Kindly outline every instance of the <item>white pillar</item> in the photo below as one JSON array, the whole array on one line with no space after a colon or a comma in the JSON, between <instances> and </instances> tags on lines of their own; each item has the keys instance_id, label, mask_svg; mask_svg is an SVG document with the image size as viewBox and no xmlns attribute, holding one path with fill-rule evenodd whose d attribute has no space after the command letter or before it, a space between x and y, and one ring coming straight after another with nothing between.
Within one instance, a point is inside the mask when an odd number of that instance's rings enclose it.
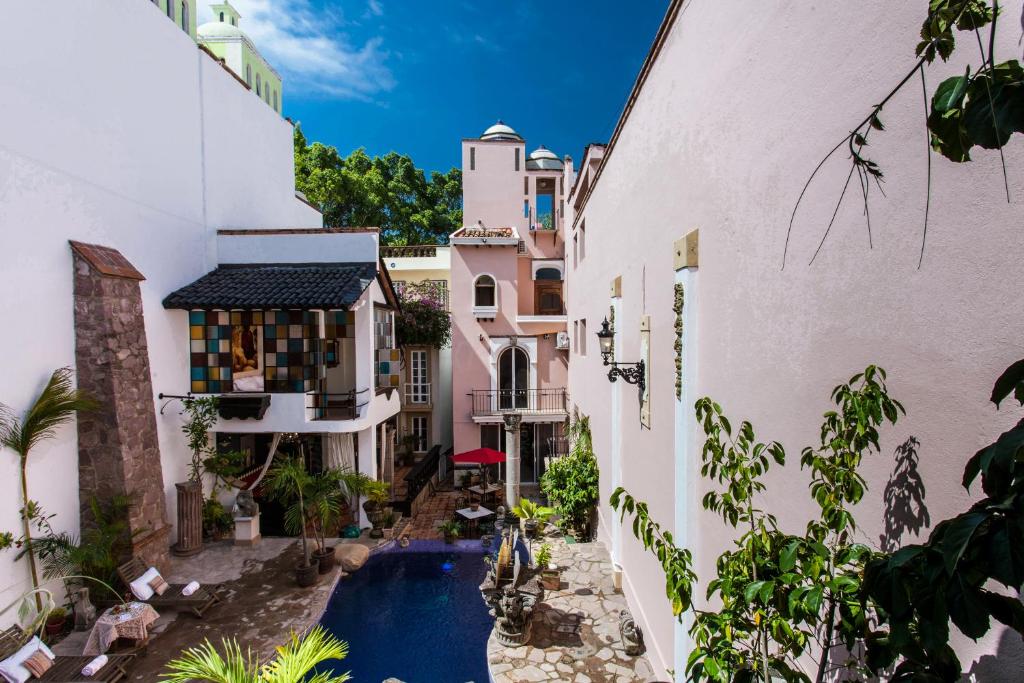
<instances>
[{"instance_id":1,"label":"white pillar","mask_svg":"<svg viewBox=\"0 0 1024 683\"><path fill-rule=\"evenodd\" d=\"M508 412L503 414L504 424L506 432L506 506L510 509L518 504L520 499L520 460L519 433L522 416L517 413Z\"/></svg>"}]
</instances>

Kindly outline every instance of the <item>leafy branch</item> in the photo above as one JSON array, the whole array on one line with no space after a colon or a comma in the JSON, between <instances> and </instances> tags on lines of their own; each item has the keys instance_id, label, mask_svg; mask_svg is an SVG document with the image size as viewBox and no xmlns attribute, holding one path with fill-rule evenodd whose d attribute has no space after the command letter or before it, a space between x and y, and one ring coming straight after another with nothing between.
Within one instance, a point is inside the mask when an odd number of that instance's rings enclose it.
<instances>
[{"instance_id":1,"label":"leafy branch","mask_svg":"<svg viewBox=\"0 0 1024 683\"><path fill-rule=\"evenodd\" d=\"M918 267L923 261L931 198L931 150L937 152L954 162L962 163L970 160L969 150L975 145L1000 151L1007 201L1011 200L1002 149L1014 132L1024 133L1024 70L1016 59L996 65L994 58L994 39L999 8L997 0L990 6L986 0L931 0L929 10L921 29L921 39L916 48L917 62L865 117L819 161L802 188L792 211L786 235L782 264L784 270L795 217L807 191L827 161L845 146L848 150L851 167L830 220L809 263L813 263L828 237L844 200L854 173L858 175L870 248L873 244L869 202L871 183L884 195L881 185L884 175L878 164L864 155L870 132L885 130L880 116L884 107L916 74L920 76L925 99L926 122L929 138L925 216ZM964 75L946 79L936 89L929 112L924 70L938 57L947 62L955 47L954 30L974 32L983 59L981 66L973 72L969 66ZM991 25L987 52L981 41L980 28Z\"/></svg>"}]
</instances>

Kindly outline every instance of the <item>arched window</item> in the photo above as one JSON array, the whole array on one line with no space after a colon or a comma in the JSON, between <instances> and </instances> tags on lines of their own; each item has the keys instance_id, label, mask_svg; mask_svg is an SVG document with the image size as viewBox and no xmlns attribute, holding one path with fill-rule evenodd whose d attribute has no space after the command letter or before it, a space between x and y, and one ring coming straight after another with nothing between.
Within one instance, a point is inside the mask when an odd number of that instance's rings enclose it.
<instances>
[{"instance_id":1,"label":"arched window","mask_svg":"<svg viewBox=\"0 0 1024 683\"><path fill-rule=\"evenodd\" d=\"M219 15L219 20L222 24L224 21L224 12L220 12Z\"/></svg>"},{"instance_id":2,"label":"arched window","mask_svg":"<svg viewBox=\"0 0 1024 683\"><path fill-rule=\"evenodd\" d=\"M518 347L511 347L504 350L498 358L498 387L499 409L506 410L527 407L528 403L530 365L528 356L524 350Z\"/></svg>"},{"instance_id":3,"label":"arched window","mask_svg":"<svg viewBox=\"0 0 1024 683\"><path fill-rule=\"evenodd\" d=\"M166 0L166 13L168 17L174 20L174 0Z\"/></svg>"},{"instance_id":4,"label":"arched window","mask_svg":"<svg viewBox=\"0 0 1024 683\"><path fill-rule=\"evenodd\" d=\"M252 85L252 70L251 65L247 64L246 67L246 82L251 89Z\"/></svg>"},{"instance_id":5,"label":"arched window","mask_svg":"<svg viewBox=\"0 0 1024 683\"><path fill-rule=\"evenodd\" d=\"M547 280L558 281L562 280L562 276L561 272L558 268L548 267L542 267L537 270L535 278L537 280Z\"/></svg>"},{"instance_id":6,"label":"arched window","mask_svg":"<svg viewBox=\"0 0 1024 683\"><path fill-rule=\"evenodd\" d=\"M273 107L275 111L279 111L278 104L278 93L275 88L273 92Z\"/></svg>"},{"instance_id":7,"label":"arched window","mask_svg":"<svg viewBox=\"0 0 1024 683\"><path fill-rule=\"evenodd\" d=\"M261 96L261 76L257 72L255 82L255 89L257 96Z\"/></svg>"},{"instance_id":8,"label":"arched window","mask_svg":"<svg viewBox=\"0 0 1024 683\"><path fill-rule=\"evenodd\" d=\"M474 284L474 307L492 308L496 307L496 285L494 279L488 275L481 275L476 280Z\"/></svg>"},{"instance_id":9,"label":"arched window","mask_svg":"<svg viewBox=\"0 0 1024 683\"><path fill-rule=\"evenodd\" d=\"M181 26L183 30L187 33L189 32L189 21L188 6L186 1L182 0L181 5Z\"/></svg>"}]
</instances>

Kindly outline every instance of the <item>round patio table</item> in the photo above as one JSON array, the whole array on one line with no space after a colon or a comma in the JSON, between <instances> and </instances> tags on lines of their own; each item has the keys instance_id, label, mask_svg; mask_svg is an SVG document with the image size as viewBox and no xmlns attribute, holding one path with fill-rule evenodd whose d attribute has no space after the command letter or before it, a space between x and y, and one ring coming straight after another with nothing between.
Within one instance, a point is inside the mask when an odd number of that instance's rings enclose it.
<instances>
[{"instance_id":1,"label":"round patio table","mask_svg":"<svg viewBox=\"0 0 1024 683\"><path fill-rule=\"evenodd\" d=\"M114 612L115 607L109 608L100 615L89 635L83 654L89 656L97 656L104 653L119 637L136 641L136 645L143 644L148 640L148 627L159 618L159 614L148 604L140 602L128 602L124 611Z\"/></svg>"}]
</instances>

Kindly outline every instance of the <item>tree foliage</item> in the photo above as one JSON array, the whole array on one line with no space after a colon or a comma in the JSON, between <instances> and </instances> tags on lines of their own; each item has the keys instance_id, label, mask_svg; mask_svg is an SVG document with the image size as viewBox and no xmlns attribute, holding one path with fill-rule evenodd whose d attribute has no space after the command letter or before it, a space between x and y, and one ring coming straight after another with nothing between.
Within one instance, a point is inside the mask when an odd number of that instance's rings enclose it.
<instances>
[{"instance_id":1,"label":"tree foliage","mask_svg":"<svg viewBox=\"0 0 1024 683\"><path fill-rule=\"evenodd\" d=\"M462 178L460 169L453 168L446 172L432 172L428 178L422 169L417 168L410 157L393 152L371 158L362 147L343 157L336 148L318 142L308 143L300 127L296 125L294 133L294 149L296 188L323 211L325 225L329 227L358 226L380 227L383 245L445 244L449 234L462 226Z\"/></svg>"},{"instance_id":2,"label":"tree foliage","mask_svg":"<svg viewBox=\"0 0 1024 683\"><path fill-rule=\"evenodd\" d=\"M694 405L707 438L702 450L702 474L713 487L703 498L703 506L741 533L731 548L716 560L716 576L707 583L706 599L719 609L695 610L690 632L696 646L688 657L687 674L692 681L765 681L774 674L788 681L810 681L793 663L817 644L818 682L830 671L843 667L831 661L832 647L841 643L851 650L867 636L869 615L861 600L861 575L871 549L852 540L856 524L850 508L862 499L867 486L858 471L865 454L878 452L878 426L896 421L904 408L888 396L884 370L871 366L831 392L836 409L825 413L818 446L804 448L800 465L811 470L810 494L822 511L817 519L810 520L803 536L781 532L774 516L755 505L766 489L761 479L772 465L785 464L785 451L779 442L758 442L752 424L744 420L736 429L716 402L704 397ZM654 550L666 575L666 591L677 618L690 608L695 581L690 550L676 546L671 535L650 518L647 506L620 488L612 494L611 505L623 515L633 515L633 532L648 550Z\"/></svg>"},{"instance_id":3,"label":"tree foliage","mask_svg":"<svg viewBox=\"0 0 1024 683\"><path fill-rule=\"evenodd\" d=\"M585 536L589 535L591 515L599 499L599 469L593 449L588 416L576 414L568 425L568 436L571 446L569 454L552 460L541 478L541 489L553 502L561 518L559 524L565 530L572 530Z\"/></svg>"},{"instance_id":4,"label":"tree foliage","mask_svg":"<svg viewBox=\"0 0 1024 683\"><path fill-rule=\"evenodd\" d=\"M435 348L442 348L449 345L451 338L451 315L446 306L445 292L434 283L433 282L408 283L399 294L400 309L396 317L396 332L399 346L427 346Z\"/></svg>"}]
</instances>

